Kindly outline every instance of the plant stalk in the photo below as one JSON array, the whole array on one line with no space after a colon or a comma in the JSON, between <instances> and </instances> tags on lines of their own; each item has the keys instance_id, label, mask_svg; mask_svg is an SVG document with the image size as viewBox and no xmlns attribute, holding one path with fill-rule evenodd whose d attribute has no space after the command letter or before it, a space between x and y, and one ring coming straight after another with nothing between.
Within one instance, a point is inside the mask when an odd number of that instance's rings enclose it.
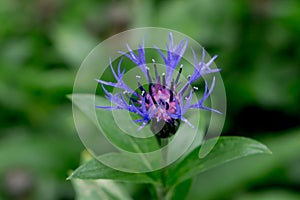
<instances>
[{"instance_id":1,"label":"plant stalk","mask_svg":"<svg viewBox=\"0 0 300 200\"><path fill-rule=\"evenodd\" d=\"M164 166L161 171L161 185L156 188L157 196L159 200L166 200L168 199L167 195L168 193L168 189L166 184L167 174L167 158L168 150L167 146L169 141L168 138L161 138L161 143L160 141L161 146L162 166Z\"/></svg>"}]
</instances>

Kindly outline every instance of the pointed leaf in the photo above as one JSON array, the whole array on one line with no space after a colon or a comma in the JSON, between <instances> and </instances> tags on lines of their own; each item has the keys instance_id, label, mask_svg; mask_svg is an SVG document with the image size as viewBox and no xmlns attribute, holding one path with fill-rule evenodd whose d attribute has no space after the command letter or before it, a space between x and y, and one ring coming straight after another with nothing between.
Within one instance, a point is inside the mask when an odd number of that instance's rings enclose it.
<instances>
[{"instance_id":1,"label":"pointed leaf","mask_svg":"<svg viewBox=\"0 0 300 200\"><path fill-rule=\"evenodd\" d=\"M158 149L159 147L156 140L149 127L145 127L142 131L138 131L139 125L134 123L127 111L118 110L112 111L102 109L94 107L98 105L105 106L110 106L109 101L101 96L97 96L93 94L73 94L68 96L72 101L74 105L81 110L83 114L89 118L101 131L106 137L109 141L125 151L134 152L145 152L154 151ZM154 137L147 137L152 135Z\"/></svg>"},{"instance_id":2,"label":"pointed leaf","mask_svg":"<svg viewBox=\"0 0 300 200\"><path fill-rule=\"evenodd\" d=\"M85 163L78 168L73 172L69 178L70 179L110 179L114 180L130 182L143 183L156 183L155 179L152 177L150 173L130 173L119 171L109 167L94 159Z\"/></svg>"},{"instance_id":3,"label":"pointed leaf","mask_svg":"<svg viewBox=\"0 0 300 200\"><path fill-rule=\"evenodd\" d=\"M214 138L207 141L213 143L217 141L214 140L218 140L211 152L207 156L202 159L198 158L199 150L201 148L197 148L193 151L182 161L171 166L168 173L170 174L176 174L176 176L168 176L168 184L171 185L177 184L207 170L211 168L235 159L252 155L259 154L270 154L271 152L266 146L252 139L241 137L221 137L219 138Z\"/></svg>"}]
</instances>

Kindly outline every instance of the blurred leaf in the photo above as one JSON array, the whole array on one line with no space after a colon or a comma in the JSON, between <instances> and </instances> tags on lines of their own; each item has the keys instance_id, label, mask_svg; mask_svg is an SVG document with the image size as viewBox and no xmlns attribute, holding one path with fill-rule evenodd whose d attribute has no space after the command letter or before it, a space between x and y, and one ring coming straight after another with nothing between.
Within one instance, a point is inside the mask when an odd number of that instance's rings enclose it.
<instances>
[{"instance_id":1,"label":"blurred leaf","mask_svg":"<svg viewBox=\"0 0 300 200\"><path fill-rule=\"evenodd\" d=\"M247 193L242 193L238 198L237 196L236 200L299 200L300 198L300 197L299 193L296 193L287 191L280 189L279 190L263 191L259 192Z\"/></svg>"},{"instance_id":2,"label":"blurred leaf","mask_svg":"<svg viewBox=\"0 0 300 200\"><path fill-rule=\"evenodd\" d=\"M0 170L0 176L5 173L7 169L17 168L28 169L33 171L38 174L48 175L51 177L55 176L59 176L64 177L66 170L74 165L76 161L74 161L75 155L79 153L81 149L76 145L78 145L78 141L71 139L65 135L60 135L59 141L56 137L41 135L28 137L19 130L15 130L20 132L17 134L13 134L1 139L0 144L0 157L1 161ZM70 144L66 144L66 141L70 141Z\"/></svg>"},{"instance_id":3,"label":"blurred leaf","mask_svg":"<svg viewBox=\"0 0 300 200\"><path fill-rule=\"evenodd\" d=\"M239 160L234 161L215 168L202 174L195 180L188 199L194 199L200 196L204 199L219 199L225 196L232 195L239 192L239 191L256 184L262 184L268 186L266 179L274 177L273 172L286 166L290 166L292 161L299 159L300 143L300 133L299 129L294 131L283 132L277 136L273 134L269 137L262 140L273 152L272 156L268 156L264 155L249 157ZM274 180L270 180L271 187ZM286 185L286 179L282 184ZM285 174L281 172L281 176Z\"/></svg>"},{"instance_id":4,"label":"blurred leaf","mask_svg":"<svg viewBox=\"0 0 300 200\"><path fill-rule=\"evenodd\" d=\"M169 176L168 183L170 185L178 184L179 183L190 178L194 177L198 174L207 170L214 167L232 160L251 155L260 154L270 154L271 152L266 146L254 140L248 138L238 137L221 137L219 138L214 138L207 141L209 143L213 143L217 140L216 144L212 150L205 158L201 159L200 160L198 156L199 152L199 147L192 152L182 161L174 166L172 166L168 172L170 174L176 174L176 176Z\"/></svg>"},{"instance_id":5,"label":"blurred leaf","mask_svg":"<svg viewBox=\"0 0 300 200\"><path fill-rule=\"evenodd\" d=\"M78 67L84 58L92 49L98 42L89 34L86 30L78 28L79 27L69 24L61 24L53 31L52 35L54 42L55 47L69 64L70 66L74 67Z\"/></svg>"},{"instance_id":6,"label":"blurred leaf","mask_svg":"<svg viewBox=\"0 0 300 200\"><path fill-rule=\"evenodd\" d=\"M74 186L77 197L75 198L78 200L97 200L101 199L110 200L132 200L132 199L128 193L122 186L122 184L109 180L85 180L73 179L72 182Z\"/></svg>"},{"instance_id":7,"label":"blurred leaf","mask_svg":"<svg viewBox=\"0 0 300 200\"><path fill-rule=\"evenodd\" d=\"M141 183L150 183L154 184L157 182L150 176L149 172L148 174L144 173L129 173L116 170L107 166L103 164L97 160L91 160L81 166L73 172L69 178L70 179L111 179L121 181L123 181Z\"/></svg>"}]
</instances>

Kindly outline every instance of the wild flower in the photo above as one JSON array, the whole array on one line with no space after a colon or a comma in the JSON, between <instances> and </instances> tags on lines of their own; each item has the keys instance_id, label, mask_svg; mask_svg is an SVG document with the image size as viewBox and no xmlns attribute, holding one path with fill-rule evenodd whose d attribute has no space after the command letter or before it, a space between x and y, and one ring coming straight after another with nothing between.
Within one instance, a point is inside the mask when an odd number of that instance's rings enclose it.
<instances>
[{"instance_id":1,"label":"wild flower","mask_svg":"<svg viewBox=\"0 0 300 200\"><path fill-rule=\"evenodd\" d=\"M142 72L148 82L147 87L143 86L140 81L141 75L136 76L137 80L138 92L132 89L124 82L123 78L125 73L125 69L121 69L123 58L118 63L117 71L115 71L110 60L110 67L116 82L109 82L96 79L96 81L100 83L107 98L114 105L110 106L95 106L98 108L110 110L126 110L140 116L141 118L133 121L137 123L141 123L140 130L150 123L152 132L157 134L159 138L167 138L176 133L181 121L186 122L189 126L194 127L185 117L185 113L190 109L201 109L219 113L219 111L204 106L204 102L212 93L215 83L215 77L213 77L210 88L206 81L203 97L195 103L192 103L192 99L195 92L199 88L191 86L195 81L208 74L219 72L221 69L211 69L211 65L218 56L213 57L205 64L205 50L202 48L202 57L199 62L195 52L191 47L194 57L194 70L193 74L188 76L185 85L179 81L184 66L179 64L188 46L188 39L181 40L178 44L174 44L173 36L171 32L169 35L169 42L166 55L157 47L155 47L165 64L165 73L159 74L155 60L152 60L155 74L154 78L150 74L150 69L147 65L144 44L138 46L137 54L127 44L128 52L119 52L131 60ZM121 89L120 92L113 94L107 91L104 85ZM179 66L178 76L174 77L174 70Z\"/></svg>"}]
</instances>

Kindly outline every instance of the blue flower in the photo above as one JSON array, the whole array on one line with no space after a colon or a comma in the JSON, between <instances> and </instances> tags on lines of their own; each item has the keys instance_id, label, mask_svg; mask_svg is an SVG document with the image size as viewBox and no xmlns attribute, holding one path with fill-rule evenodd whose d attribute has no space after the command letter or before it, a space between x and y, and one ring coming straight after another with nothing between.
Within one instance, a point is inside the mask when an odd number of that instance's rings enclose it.
<instances>
[{"instance_id":1,"label":"blue flower","mask_svg":"<svg viewBox=\"0 0 300 200\"><path fill-rule=\"evenodd\" d=\"M171 81L174 71L176 68L182 57L185 52L186 48L188 44L188 40L186 39L182 40L178 45L174 45L173 36L171 32L169 35L169 38L170 42L167 46L167 58L158 47L155 47L163 59L165 63L166 67L166 84L167 82L168 86Z\"/></svg>"},{"instance_id":2,"label":"blue flower","mask_svg":"<svg viewBox=\"0 0 300 200\"><path fill-rule=\"evenodd\" d=\"M141 118L133 121L137 123L141 123L140 130L148 124L151 123L151 130L159 135L160 138L168 137L176 133L181 121L185 122L192 127L194 127L184 116L189 109L199 109L208 110L213 112L220 113L219 111L203 106L205 101L212 93L215 83L215 78L214 76L210 88L205 80L205 90L201 99L197 103L192 103L192 98L197 88L190 85L195 81L207 74L215 73L220 71L220 69L212 69L210 66L217 57L216 55L206 63L204 62L205 54L204 48L202 51L202 58L200 62L197 59L196 53L192 50L194 57L194 71L192 75L188 76L187 82L180 88L179 80L184 66L180 65L178 74L174 80L173 76L174 72L186 50L188 43L187 39L181 40L179 44L175 45L171 32L169 36L170 41L167 47L167 52L166 57L159 48L155 47L165 63L166 67L166 72L161 75L158 72L155 61L153 60L154 64L155 78L151 77L149 70L146 63L146 56L144 46L140 44L136 53L127 45L129 53L119 52L127 57L138 66L148 81L147 89L140 82L141 76L137 75L137 84L139 92L132 89L122 80L125 73L125 69L121 70L122 60L121 58L118 64L117 73L113 68L111 60L110 61L110 66L112 73L116 79L116 83L95 79L100 83L107 98L114 105L110 106L95 106L98 108L110 110L125 110L137 114ZM113 94L106 90L105 85L120 88L121 92ZM189 88L193 88L189 92Z\"/></svg>"},{"instance_id":3,"label":"blue flower","mask_svg":"<svg viewBox=\"0 0 300 200\"><path fill-rule=\"evenodd\" d=\"M190 49L192 50L194 57L194 72L190 79L189 83L191 84L192 83L201 77L207 74L218 72L221 70L219 69L211 69L210 66L217 57L217 55L213 56L213 57L209 62L205 63L204 61L205 55L205 51L203 47L202 50L202 59L199 63L196 56L196 54L192 48Z\"/></svg>"}]
</instances>

